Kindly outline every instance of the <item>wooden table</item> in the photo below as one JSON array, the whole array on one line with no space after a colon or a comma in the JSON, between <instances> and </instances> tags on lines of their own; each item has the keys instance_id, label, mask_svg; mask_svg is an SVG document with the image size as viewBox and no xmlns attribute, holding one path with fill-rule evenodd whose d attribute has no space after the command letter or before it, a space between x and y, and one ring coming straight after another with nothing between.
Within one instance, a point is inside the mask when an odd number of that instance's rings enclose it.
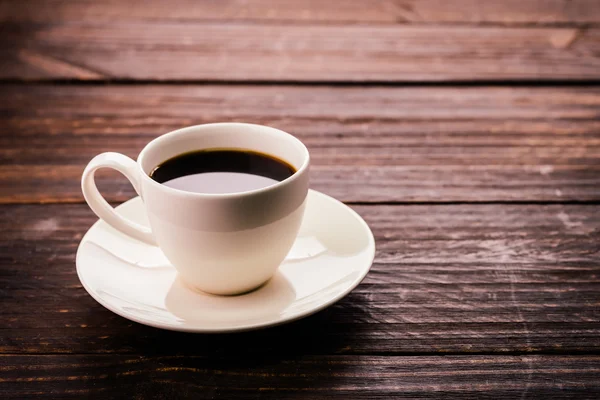
<instances>
[{"instance_id":1,"label":"wooden table","mask_svg":"<svg viewBox=\"0 0 600 400\"><path fill-rule=\"evenodd\" d=\"M0 12L0 399L35 397L53 398L330 398L454 397L483 398L591 398L600 396L600 6L597 0L573 0L235 1L3 1ZM297 135L310 149L314 162L312 187L346 202L367 220L376 237L378 255L366 280L341 302L309 318L280 327L242 334L202 335L167 332L130 322L104 309L84 291L75 273L75 254L80 238L96 219L82 199L79 180L84 166L96 153L113 150L135 157L148 140L178 127L216 121L242 121L272 125ZM135 195L127 180L114 172L99 175L103 194L116 204Z\"/></svg>"}]
</instances>

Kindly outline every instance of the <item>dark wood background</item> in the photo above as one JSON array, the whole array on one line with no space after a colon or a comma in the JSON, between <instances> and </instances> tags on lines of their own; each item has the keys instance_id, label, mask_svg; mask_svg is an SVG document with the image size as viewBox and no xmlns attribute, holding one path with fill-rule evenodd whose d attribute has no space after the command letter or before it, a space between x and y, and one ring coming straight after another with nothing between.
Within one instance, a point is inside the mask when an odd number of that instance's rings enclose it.
<instances>
[{"instance_id":1,"label":"dark wood background","mask_svg":"<svg viewBox=\"0 0 600 400\"><path fill-rule=\"evenodd\" d=\"M380 0L132 1L0 0L0 398L103 398L365 398L597 398L600 393L600 5L597 0ZM311 317L280 327L240 334L198 335L163 331L133 323L104 309L85 292L76 277L74 257L79 240L96 219L81 198L79 179L85 165L96 153L112 150L135 157L148 140L181 126L218 121L244 121L270 125L292 132L308 145L314 160L312 187L348 203L366 219L376 236L377 254L373 268L363 283L336 305ZM117 173L101 173L98 182L105 196L116 204L133 196L133 188Z\"/></svg>"}]
</instances>

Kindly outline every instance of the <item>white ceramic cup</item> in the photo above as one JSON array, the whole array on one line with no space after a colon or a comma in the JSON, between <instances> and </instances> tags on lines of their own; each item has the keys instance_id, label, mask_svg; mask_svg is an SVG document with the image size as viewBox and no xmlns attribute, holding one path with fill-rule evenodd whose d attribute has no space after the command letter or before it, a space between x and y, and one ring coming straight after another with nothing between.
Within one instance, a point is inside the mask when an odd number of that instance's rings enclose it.
<instances>
[{"instance_id":1,"label":"white ceramic cup","mask_svg":"<svg viewBox=\"0 0 600 400\"><path fill-rule=\"evenodd\" d=\"M86 167L82 177L82 190L87 203L97 216L116 229L125 234L147 243L158 245L186 283L202 291L214 294L229 295L243 293L258 287L271 278L291 248L299 231L308 190L310 157L307 148L295 137L280 130L264 126L240 123L216 123L189 127L171 132L154 139L143 148L136 162L124 155L117 153L103 153L95 157ZM222 194L204 194L173 189L151 179L149 175L156 166L173 157L186 152L211 148L244 149L265 153L287 161L297 170L291 177L267 187L246 192ZM101 168L112 168L126 176L144 202L151 230L119 216L99 193L94 181L94 172Z\"/></svg>"}]
</instances>

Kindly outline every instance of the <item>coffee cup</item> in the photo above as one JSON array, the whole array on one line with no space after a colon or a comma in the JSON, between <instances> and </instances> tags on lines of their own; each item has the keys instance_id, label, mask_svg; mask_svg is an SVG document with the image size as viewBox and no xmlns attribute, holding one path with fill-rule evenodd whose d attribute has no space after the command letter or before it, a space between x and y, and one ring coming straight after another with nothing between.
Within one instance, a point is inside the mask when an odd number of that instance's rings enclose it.
<instances>
[{"instance_id":1,"label":"coffee cup","mask_svg":"<svg viewBox=\"0 0 600 400\"><path fill-rule=\"evenodd\" d=\"M216 295L232 295L247 292L260 286L271 278L290 250L298 233L303 215L308 191L310 158L308 150L301 141L286 132L270 127L240 123L217 123L188 127L165 134L149 142L141 151L136 161L122 154L109 152L95 156L85 168L82 178L82 190L87 203L100 219L124 234L150 244L157 245L176 269L183 282L196 289ZM177 189L158 182L151 177L154 170L163 163L181 154L212 149L229 149L260 153L284 161L295 170L289 177L258 189L224 193L203 193ZM126 176L143 201L150 228L142 226L119 215L99 193L94 180L94 172L101 168L112 168Z\"/></svg>"}]
</instances>

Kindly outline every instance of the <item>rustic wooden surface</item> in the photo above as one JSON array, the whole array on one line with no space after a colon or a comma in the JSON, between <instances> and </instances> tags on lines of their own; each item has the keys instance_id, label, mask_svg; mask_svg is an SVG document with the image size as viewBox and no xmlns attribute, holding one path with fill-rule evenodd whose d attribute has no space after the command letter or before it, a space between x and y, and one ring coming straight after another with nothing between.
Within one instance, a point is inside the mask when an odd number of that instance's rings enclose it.
<instances>
[{"instance_id":1,"label":"rustic wooden surface","mask_svg":"<svg viewBox=\"0 0 600 400\"><path fill-rule=\"evenodd\" d=\"M26 1L21 3L5 0L0 3L0 21L4 24L0 41L0 79L156 80L263 81L277 80L318 82L477 81L504 79L526 81L543 79L549 81L599 79L600 11L596 0L551 0L486 2L477 0L375 1L285 1L261 0L257 3L241 1L208 2L203 8L188 0L169 2L152 0L151 5L139 0L133 3L112 1L86 2L54 1Z\"/></svg>"},{"instance_id":2,"label":"rustic wooden surface","mask_svg":"<svg viewBox=\"0 0 600 400\"><path fill-rule=\"evenodd\" d=\"M12 393L22 397L31 396L54 399L57 392L67 398L80 398L91 394L101 398L139 398L151 393L153 398L179 398L183 392L188 397L241 399L269 397L280 398L329 398L333 397L365 399L378 398L415 398L425 391L444 398L483 398L482 392L489 398L517 398L523 394L543 398L562 398L567 393L582 399L590 394L589 388L597 386L599 368L589 367L600 362L600 356L478 356L422 357L368 356L306 356L284 360L264 356L258 363L248 360L240 361L239 357L223 358L219 357L171 356L82 355L73 356L7 356L7 367L1 381L12 381ZM561 383L559 376L569 373L570 380Z\"/></svg>"},{"instance_id":3,"label":"rustic wooden surface","mask_svg":"<svg viewBox=\"0 0 600 400\"><path fill-rule=\"evenodd\" d=\"M523 0L273 1L132 1L0 0L0 387L0 398L333 398L598 398L600 394L600 127L600 7L596 0ZM245 121L275 126L294 133L308 145L314 162L312 187L343 200L363 216L375 234L378 252L371 273L350 295L328 309L301 321L261 331L222 335L197 335L163 331L128 321L104 309L87 294L76 277L74 259L79 240L96 218L84 203L79 186L80 173L93 155L111 149L135 157L146 141L178 127L217 121ZM134 195L127 181L116 173L99 173L99 185L109 201L119 203Z\"/></svg>"},{"instance_id":4,"label":"rustic wooden surface","mask_svg":"<svg viewBox=\"0 0 600 400\"><path fill-rule=\"evenodd\" d=\"M148 140L178 127L214 121L239 120L276 126L294 133L309 146L314 163L312 186L346 202L550 201L600 201L600 89L595 87L397 87L325 87L241 85L147 85L73 86L38 85L0 85L0 119L11 133L0 138L3 151L0 167L0 185L7 189L0 194L0 202L82 202L79 179L83 167L94 155L104 151L119 151L134 158ZM114 173L100 176L101 185L110 201L123 201L133 196L133 189L124 177Z\"/></svg>"},{"instance_id":5,"label":"rustic wooden surface","mask_svg":"<svg viewBox=\"0 0 600 400\"><path fill-rule=\"evenodd\" d=\"M279 25L235 22L139 21L93 21L47 23L5 23L0 41L2 48L0 78L21 78L31 80L62 78L93 80L113 79L154 80L262 81L275 79L291 81L328 82L452 81L506 79L515 80L580 80L600 78L600 28L554 27L529 27L398 25Z\"/></svg>"},{"instance_id":6,"label":"rustic wooden surface","mask_svg":"<svg viewBox=\"0 0 600 400\"><path fill-rule=\"evenodd\" d=\"M283 22L318 22L403 24L408 23L459 23L513 25L583 25L600 23L600 13L595 0L505 0L499 1L451 0L334 0L325 2L318 0L233 0L205 1L200 8L195 0L174 0L167 2L160 0L132 0L125 2L118 0L81 0L77 1L63 0L20 0L17 8L13 0L0 0L0 21L60 22L65 21L78 21L83 19L106 20L145 20L149 19L207 21L218 20Z\"/></svg>"}]
</instances>

